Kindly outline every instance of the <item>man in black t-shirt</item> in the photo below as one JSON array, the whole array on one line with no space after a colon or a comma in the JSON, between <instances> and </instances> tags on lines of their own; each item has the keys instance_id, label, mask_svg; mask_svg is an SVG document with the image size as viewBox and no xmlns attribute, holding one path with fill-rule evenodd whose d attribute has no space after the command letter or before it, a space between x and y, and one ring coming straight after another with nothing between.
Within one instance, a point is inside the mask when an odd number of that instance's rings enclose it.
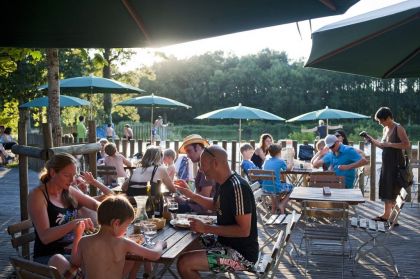
<instances>
[{"instance_id":1,"label":"man in black t-shirt","mask_svg":"<svg viewBox=\"0 0 420 279\"><path fill-rule=\"evenodd\" d=\"M251 189L248 183L237 174L231 171L228 162L226 150L218 146L206 147L201 155L201 168L207 179L213 179L220 184L213 199L199 195L190 191L184 181L178 181L176 186L184 195L206 208L215 211L217 215L217 225L209 225L195 219L190 220L191 230L199 233L208 234L213 234L218 236L217 241L205 250L197 250L184 253L178 260L178 271L182 278L200 278L199 271L206 271L223 272L229 270L254 270L254 265L258 258L258 240L256 210L254 197Z\"/></svg>"}]
</instances>

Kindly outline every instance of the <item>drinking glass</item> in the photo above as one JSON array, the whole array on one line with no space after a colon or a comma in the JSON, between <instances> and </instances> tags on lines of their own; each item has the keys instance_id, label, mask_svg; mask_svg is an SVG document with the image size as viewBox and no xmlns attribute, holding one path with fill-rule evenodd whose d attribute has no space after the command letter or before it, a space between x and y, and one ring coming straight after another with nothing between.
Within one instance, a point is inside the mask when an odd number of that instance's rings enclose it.
<instances>
[{"instance_id":1,"label":"drinking glass","mask_svg":"<svg viewBox=\"0 0 420 279\"><path fill-rule=\"evenodd\" d=\"M143 232L146 239L146 246L153 246L156 244L150 240L157 234L157 228L155 224L150 222L146 222L144 223L143 224Z\"/></svg>"},{"instance_id":2,"label":"drinking glass","mask_svg":"<svg viewBox=\"0 0 420 279\"><path fill-rule=\"evenodd\" d=\"M168 211L171 212L171 219L175 220L176 218L176 214L178 210L178 203L176 201L172 200L173 201L169 201L168 206Z\"/></svg>"}]
</instances>

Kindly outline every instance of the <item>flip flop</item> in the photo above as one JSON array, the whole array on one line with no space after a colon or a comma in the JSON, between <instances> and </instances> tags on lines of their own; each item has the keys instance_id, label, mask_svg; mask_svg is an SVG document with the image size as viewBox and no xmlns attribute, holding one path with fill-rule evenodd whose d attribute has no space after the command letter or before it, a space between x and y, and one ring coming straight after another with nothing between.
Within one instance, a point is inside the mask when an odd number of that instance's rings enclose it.
<instances>
[{"instance_id":1,"label":"flip flop","mask_svg":"<svg viewBox=\"0 0 420 279\"><path fill-rule=\"evenodd\" d=\"M378 217L372 218L372 220L377 221L386 222L387 220L387 219L380 216L376 216Z\"/></svg>"}]
</instances>

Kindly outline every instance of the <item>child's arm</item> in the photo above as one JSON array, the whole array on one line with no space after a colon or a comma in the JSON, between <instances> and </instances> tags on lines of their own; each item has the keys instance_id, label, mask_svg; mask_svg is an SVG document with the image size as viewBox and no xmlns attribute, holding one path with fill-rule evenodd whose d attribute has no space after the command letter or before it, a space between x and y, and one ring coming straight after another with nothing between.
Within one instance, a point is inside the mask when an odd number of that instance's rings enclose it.
<instances>
[{"instance_id":1,"label":"child's arm","mask_svg":"<svg viewBox=\"0 0 420 279\"><path fill-rule=\"evenodd\" d=\"M75 237L73 241L73 246L71 256L71 261L72 265L79 267L81 266L81 256L79 247L79 243L82 237L83 233L85 229L85 224L83 221L79 221L74 231L75 235Z\"/></svg>"},{"instance_id":2,"label":"child's arm","mask_svg":"<svg viewBox=\"0 0 420 279\"><path fill-rule=\"evenodd\" d=\"M163 249L165 249L167 245L165 241L157 241L155 247L151 248L147 248L143 246L139 245L135 242L129 239L125 239L126 241L127 252L133 254L142 256L147 259L153 261L155 261L159 259L162 253Z\"/></svg>"},{"instance_id":3,"label":"child's arm","mask_svg":"<svg viewBox=\"0 0 420 279\"><path fill-rule=\"evenodd\" d=\"M114 192L102 183L95 179L93 176L91 172L84 172L82 175L83 179L91 185L92 185L99 189L103 194L108 195L114 194Z\"/></svg>"},{"instance_id":4,"label":"child's arm","mask_svg":"<svg viewBox=\"0 0 420 279\"><path fill-rule=\"evenodd\" d=\"M132 167L132 165L131 161L130 161L122 155L120 154L123 160L124 165L128 167Z\"/></svg>"}]
</instances>

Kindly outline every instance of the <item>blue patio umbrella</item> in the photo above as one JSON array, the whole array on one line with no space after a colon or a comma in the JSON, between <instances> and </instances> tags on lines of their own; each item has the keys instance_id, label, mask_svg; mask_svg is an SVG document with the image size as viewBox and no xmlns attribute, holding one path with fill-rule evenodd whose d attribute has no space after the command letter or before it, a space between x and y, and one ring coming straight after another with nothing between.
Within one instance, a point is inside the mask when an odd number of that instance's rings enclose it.
<instances>
[{"instance_id":1,"label":"blue patio umbrella","mask_svg":"<svg viewBox=\"0 0 420 279\"><path fill-rule=\"evenodd\" d=\"M169 98L157 96L157 95L152 94L150 95L137 97L125 100L116 104L116 105L125 106L146 107L150 107L151 109L151 126L153 126L153 118L154 108L160 108L164 107L169 108L173 108L182 107L188 109L192 107L190 106L185 104ZM151 135L151 140L152 138L152 133Z\"/></svg>"},{"instance_id":2,"label":"blue patio umbrella","mask_svg":"<svg viewBox=\"0 0 420 279\"><path fill-rule=\"evenodd\" d=\"M288 120L285 122L305 121L322 120L326 120L327 134L328 132L328 123L329 119L366 119L371 117L369 116L368 116L352 112L334 109L331 109L327 106L323 109L306 113L295 117Z\"/></svg>"},{"instance_id":3,"label":"blue patio umbrella","mask_svg":"<svg viewBox=\"0 0 420 279\"><path fill-rule=\"evenodd\" d=\"M145 90L114 80L95 76L91 75L92 76L87 76L77 77L65 79L60 80L60 92L65 94L68 93L118 93L122 94L127 93L141 93L145 92ZM42 91L48 91L48 83L37 88Z\"/></svg>"},{"instance_id":4,"label":"blue patio umbrella","mask_svg":"<svg viewBox=\"0 0 420 279\"><path fill-rule=\"evenodd\" d=\"M239 119L239 145L241 142L241 123L242 119L256 119L265 120L280 121L284 121L285 119L266 111L260 109L244 106L240 102L239 105L235 106L212 111L196 117L195 119Z\"/></svg>"},{"instance_id":5,"label":"blue patio umbrella","mask_svg":"<svg viewBox=\"0 0 420 279\"><path fill-rule=\"evenodd\" d=\"M70 96L60 95L60 107L79 106L89 106L90 102L79 98ZM28 108L41 107L45 107L49 106L48 97L42 97L34 99L31 101L21 105L20 108Z\"/></svg>"}]
</instances>

